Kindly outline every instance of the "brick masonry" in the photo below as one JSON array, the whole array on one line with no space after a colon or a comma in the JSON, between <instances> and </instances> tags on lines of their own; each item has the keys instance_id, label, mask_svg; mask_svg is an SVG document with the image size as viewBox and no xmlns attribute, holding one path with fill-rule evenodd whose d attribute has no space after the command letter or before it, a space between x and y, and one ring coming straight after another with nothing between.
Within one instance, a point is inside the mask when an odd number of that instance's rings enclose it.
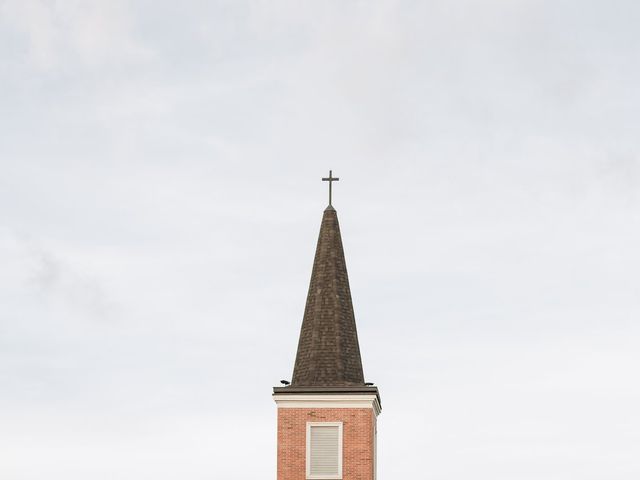
<instances>
[{"instance_id":1,"label":"brick masonry","mask_svg":"<svg viewBox=\"0 0 640 480\"><path fill-rule=\"evenodd\" d=\"M343 422L343 480L374 480L374 439L376 428L376 416L372 408L278 408L278 437L277 480L306 480L306 422Z\"/></svg>"}]
</instances>

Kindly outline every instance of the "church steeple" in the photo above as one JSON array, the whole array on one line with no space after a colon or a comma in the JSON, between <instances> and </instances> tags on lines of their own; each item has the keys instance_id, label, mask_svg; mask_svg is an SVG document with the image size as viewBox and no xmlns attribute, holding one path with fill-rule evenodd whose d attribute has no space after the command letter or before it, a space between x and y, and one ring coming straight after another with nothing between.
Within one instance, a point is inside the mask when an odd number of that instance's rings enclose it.
<instances>
[{"instance_id":1,"label":"church steeple","mask_svg":"<svg viewBox=\"0 0 640 480\"><path fill-rule=\"evenodd\" d=\"M277 480L376 480L377 432L377 418L381 411L379 389L369 382L365 384L345 259L337 214L331 203L331 192L330 201L323 215L300 334L292 382L282 381L286 386L273 388L273 397L278 409ZM337 180L330 171L329 184Z\"/></svg>"},{"instance_id":2,"label":"church steeple","mask_svg":"<svg viewBox=\"0 0 640 480\"><path fill-rule=\"evenodd\" d=\"M318 386L325 387L348 386L364 386L364 379L354 314L339 224L336 210L330 205L324 210L316 251L300 336L291 386Z\"/></svg>"}]
</instances>

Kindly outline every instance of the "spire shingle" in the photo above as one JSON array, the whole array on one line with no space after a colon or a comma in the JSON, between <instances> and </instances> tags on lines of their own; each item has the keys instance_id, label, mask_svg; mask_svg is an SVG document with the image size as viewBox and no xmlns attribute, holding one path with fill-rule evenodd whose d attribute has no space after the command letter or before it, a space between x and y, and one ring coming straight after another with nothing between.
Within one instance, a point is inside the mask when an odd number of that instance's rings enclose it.
<instances>
[{"instance_id":1,"label":"spire shingle","mask_svg":"<svg viewBox=\"0 0 640 480\"><path fill-rule=\"evenodd\" d=\"M298 347L291 387L319 387L364 386L364 378L345 260L336 209L330 206L324 211L319 235Z\"/></svg>"}]
</instances>

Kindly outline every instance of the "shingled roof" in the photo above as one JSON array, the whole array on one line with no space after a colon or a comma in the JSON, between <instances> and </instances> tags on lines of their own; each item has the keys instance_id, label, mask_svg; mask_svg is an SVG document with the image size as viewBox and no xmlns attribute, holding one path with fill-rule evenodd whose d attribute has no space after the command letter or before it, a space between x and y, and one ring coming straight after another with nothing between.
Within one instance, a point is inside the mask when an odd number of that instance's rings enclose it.
<instances>
[{"instance_id":1,"label":"shingled roof","mask_svg":"<svg viewBox=\"0 0 640 480\"><path fill-rule=\"evenodd\" d=\"M350 290L337 213L333 207L329 206L324 210L317 246L300 336L291 387L348 387L364 386L364 378Z\"/></svg>"}]
</instances>

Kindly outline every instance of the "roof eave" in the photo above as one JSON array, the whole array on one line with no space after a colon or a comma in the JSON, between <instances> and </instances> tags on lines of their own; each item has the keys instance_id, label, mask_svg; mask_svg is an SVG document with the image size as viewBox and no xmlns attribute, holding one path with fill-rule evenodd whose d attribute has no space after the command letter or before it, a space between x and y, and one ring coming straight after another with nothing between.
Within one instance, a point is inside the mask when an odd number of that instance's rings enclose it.
<instances>
[{"instance_id":1,"label":"roof eave","mask_svg":"<svg viewBox=\"0 0 640 480\"><path fill-rule=\"evenodd\" d=\"M361 386L295 386L273 387L273 394L302 395L308 394L323 395L323 394L330 395L340 394L351 395L369 395L374 394L377 398L379 404L381 405L381 400L379 391L377 386L372 386L365 385Z\"/></svg>"}]
</instances>

